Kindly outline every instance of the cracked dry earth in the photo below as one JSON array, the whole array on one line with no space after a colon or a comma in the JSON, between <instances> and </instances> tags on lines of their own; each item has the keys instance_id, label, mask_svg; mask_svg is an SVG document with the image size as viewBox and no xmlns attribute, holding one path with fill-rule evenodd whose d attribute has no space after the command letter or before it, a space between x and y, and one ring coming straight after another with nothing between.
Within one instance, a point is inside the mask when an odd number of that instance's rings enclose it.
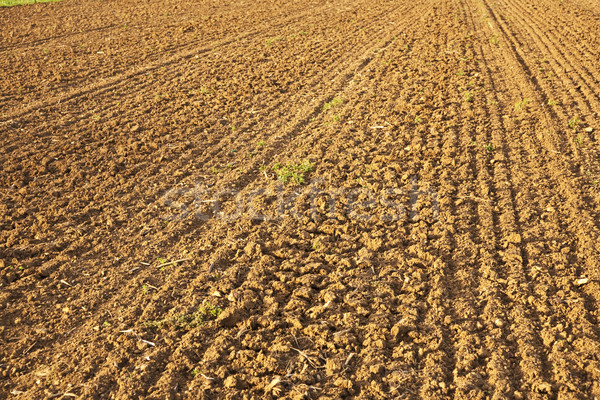
<instances>
[{"instance_id":1,"label":"cracked dry earth","mask_svg":"<svg viewBox=\"0 0 600 400\"><path fill-rule=\"evenodd\" d=\"M600 397L599 254L600 202L600 4L591 0L271 0L267 1L173 0L116 1L68 0L56 3L0 9L0 325L0 399L340 399L592 399ZM275 176L286 170L297 178L284 183Z\"/></svg>"}]
</instances>

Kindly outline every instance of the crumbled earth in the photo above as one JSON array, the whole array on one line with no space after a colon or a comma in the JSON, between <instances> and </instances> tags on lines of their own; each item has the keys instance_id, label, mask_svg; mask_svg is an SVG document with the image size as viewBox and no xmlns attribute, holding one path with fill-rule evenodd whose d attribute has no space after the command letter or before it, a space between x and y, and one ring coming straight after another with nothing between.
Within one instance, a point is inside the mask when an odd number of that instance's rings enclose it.
<instances>
[{"instance_id":1,"label":"crumbled earth","mask_svg":"<svg viewBox=\"0 0 600 400\"><path fill-rule=\"evenodd\" d=\"M62 2L0 9L0 316L0 399L340 399L592 399L600 397L600 143L600 4L590 0L392 0L118 1L66 0Z\"/></svg>"}]
</instances>

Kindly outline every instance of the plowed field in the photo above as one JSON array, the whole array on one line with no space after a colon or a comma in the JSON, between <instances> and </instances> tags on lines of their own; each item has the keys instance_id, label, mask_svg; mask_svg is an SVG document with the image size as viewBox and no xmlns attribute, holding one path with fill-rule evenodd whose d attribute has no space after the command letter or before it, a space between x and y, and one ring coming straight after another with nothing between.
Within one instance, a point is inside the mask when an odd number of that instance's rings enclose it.
<instances>
[{"instance_id":1,"label":"plowed field","mask_svg":"<svg viewBox=\"0 0 600 400\"><path fill-rule=\"evenodd\" d=\"M0 9L0 389L0 398L29 399L340 399L592 399L600 397L600 4L591 0L239 0L171 0L117 1L68 0L61 2Z\"/></svg>"}]
</instances>

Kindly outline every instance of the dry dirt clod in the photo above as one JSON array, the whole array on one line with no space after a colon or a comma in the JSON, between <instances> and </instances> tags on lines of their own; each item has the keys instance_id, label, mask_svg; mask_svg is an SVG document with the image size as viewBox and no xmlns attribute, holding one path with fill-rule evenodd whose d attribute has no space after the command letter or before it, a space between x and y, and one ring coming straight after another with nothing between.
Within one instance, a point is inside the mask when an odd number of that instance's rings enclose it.
<instances>
[{"instance_id":1,"label":"dry dirt clod","mask_svg":"<svg viewBox=\"0 0 600 400\"><path fill-rule=\"evenodd\" d=\"M238 381L237 377L233 375L229 375L224 381L223 383L225 387L230 388L236 388L238 385Z\"/></svg>"}]
</instances>

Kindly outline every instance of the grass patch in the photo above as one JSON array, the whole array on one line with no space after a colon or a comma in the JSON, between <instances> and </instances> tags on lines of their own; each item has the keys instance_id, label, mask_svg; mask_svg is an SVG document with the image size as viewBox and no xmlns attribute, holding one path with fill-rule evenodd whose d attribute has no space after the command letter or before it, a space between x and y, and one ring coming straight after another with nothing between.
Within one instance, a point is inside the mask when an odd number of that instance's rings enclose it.
<instances>
[{"instance_id":1,"label":"grass patch","mask_svg":"<svg viewBox=\"0 0 600 400\"><path fill-rule=\"evenodd\" d=\"M331 102L326 102L323 106L322 108L324 112L325 111L331 109L340 105L344 102L344 100L340 98L335 98L330 101Z\"/></svg>"},{"instance_id":2,"label":"grass patch","mask_svg":"<svg viewBox=\"0 0 600 400\"><path fill-rule=\"evenodd\" d=\"M31 4L42 3L53 2L57 2L61 0L0 0L0 7L6 7L22 5Z\"/></svg>"},{"instance_id":3,"label":"grass patch","mask_svg":"<svg viewBox=\"0 0 600 400\"><path fill-rule=\"evenodd\" d=\"M466 102L472 102L473 99L473 95L471 91L466 91L463 96L463 100Z\"/></svg>"},{"instance_id":4,"label":"grass patch","mask_svg":"<svg viewBox=\"0 0 600 400\"><path fill-rule=\"evenodd\" d=\"M527 98L525 98L515 103L515 109L519 111L523 110L530 102L531 101Z\"/></svg>"},{"instance_id":5,"label":"grass patch","mask_svg":"<svg viewBox=\"0 0 600 400\"><path fill-rule=\"evenodd\" d=\"M305 181L304 174L310 172L313 168L313 164L309 162L306 162L302 164L291 164L283 165L279 163L273 165L272 169L278 177L278 179L284 183L291 181L297 184L303 184Z\"/></svg>"},{"instance_id":6,"label":"grass patch","mask_svg":"<svg viewBox=\"0 0 600 400\"><path fill-rule=\"evenodd\" d=\"M209 302L204 302L198 309L197 311L192 313L175 315L175 316L161 320L153 321L146 321L143 325L144 327L154 329L166 329L170 328L187 330L192 329L202 324L207 321L216 319L221 313L222 309L213 305Z\"/></svg>"},{"instance_id":7,"label":"grass patch","mask_svg":"<svg viewBox=\"0 0 600 400\"><path fill-rule=\"evenodd\" d=\"M581 121L576 117L568 121L569 127L573 128L575 131L578 128Z\"/></svg>"}]
</instances>

